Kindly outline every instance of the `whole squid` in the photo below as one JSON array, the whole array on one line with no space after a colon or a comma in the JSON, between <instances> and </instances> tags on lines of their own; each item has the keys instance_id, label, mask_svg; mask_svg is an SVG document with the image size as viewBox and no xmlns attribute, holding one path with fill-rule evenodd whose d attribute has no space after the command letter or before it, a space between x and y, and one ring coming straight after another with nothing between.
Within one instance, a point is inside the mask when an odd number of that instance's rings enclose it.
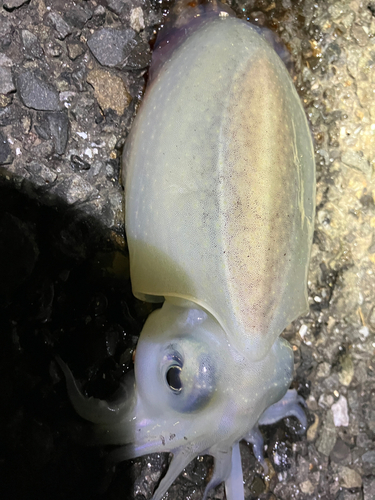
<instances>
[{"instance_id":1,"label":"whole squid","mask_svg":"<svg viewBox=\"0 0 375 500\"><path fill-rule=\"evenodd\" d=\"M244 439L253 444L254 453L266 468L262 450L263 440L258 427L294 414L306 427L306 418L297 393L288 389L293 375L293 354L290 344L279 335L289 323L307 310L307 272L312 240L315 205L315 166L311 136L302 105L285 66L259 30L247 22L236 18L225 6L215 3L183 10L173 26L163 32L156 43L146 93L125 146L123 158L126 222L133 294L141 300L164 303L146 321L137 345L134 372L127 380L127 397L113 404L86 398L80 393L69 369L62 363L71 399L79 415L95 423L101 443L123 445L114 454L114 459L123 460L157 452L172 452L173 459L151 500L160 500L181 471L198 455L209 454L215 458L215 469L204 494L224 480L227 500L242 500L244 496L239 442Z\"/></svg>"}]
</instances>

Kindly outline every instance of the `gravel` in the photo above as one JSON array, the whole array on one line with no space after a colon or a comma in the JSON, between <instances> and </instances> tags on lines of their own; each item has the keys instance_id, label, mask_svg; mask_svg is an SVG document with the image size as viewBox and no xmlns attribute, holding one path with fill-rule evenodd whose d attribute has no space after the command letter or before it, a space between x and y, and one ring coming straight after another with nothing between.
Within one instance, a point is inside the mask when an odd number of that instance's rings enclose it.
<instances>
[{"instance_id":1,"label":"gravel","mask_svg":"<svg viewBox=\"0 0 375 500\"><path fill-rule=\"evenodd\" d=\"M0 1L0 367L0 383L3 410L0 414L0 496L5 499L85 499L150 498L167 465L169 456L156 454L108 468L104 459L109 450L88 446L91 428L73 412L55 356L60 355L69 365L87 393L106 399L117 389L122 376L132 367L132 357L140 329L151 308L132 297L123 218L123 192L120 169L121 150L144 93L154 33L174 1L128 0L29 0ZM263 429L270 472L266 477L248 445L241 443L246 498L266 500L375 500L375 186L373 173L375 165L375 3L370 0L300 0L230 0L238 15L275 31L286 46L293 66L292 77L305 107L314 140L317 166L317 214L309 278L310 311L283 332L295 351L295 387L306 400L309 425L306 435L301 435L293 417ZM197 457L173 484L167 497L174 500L201 499L213 462L211 457ZM209 496L218 500L225 498L222 484Z\"/></svg>"}]
</instances>

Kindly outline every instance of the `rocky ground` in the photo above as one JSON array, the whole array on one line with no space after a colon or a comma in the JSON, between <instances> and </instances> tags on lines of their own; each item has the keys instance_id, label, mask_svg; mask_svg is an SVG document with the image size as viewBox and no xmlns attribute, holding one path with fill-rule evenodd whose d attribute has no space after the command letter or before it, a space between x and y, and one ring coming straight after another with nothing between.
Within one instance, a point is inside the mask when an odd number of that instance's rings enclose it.
<instances>
[{"instance_id":1,"label":"rocky ground","mask_svg":"<svg viewBox=\"0 0 375 500\"><path fill-rule=\"evenodd\" d=\"M86 447L87 426L72 410L55 356L64 357L88 393L105 398L115 390L122 375L131 368L133 352L141 326L151 308L131 297L123 219L123 193L120 177L120 152L144 92L150 58L150 43L173 1L127 0L1 0L0 5L0 362L0 383L2 402L0 417L0 498L11 499L149 499L168 463L167 455L155 455L119 465L115 471L105 465L106 449ZM271 473L265 477L249 446L242 444L246 499L375 500L375 180L375 1L235 0L229 3L239 16L271 29L281 37L294 64L294 80L310 121L315 145L317 169L317 216L309 278L310 312L284 332L295 350L296 372L294 385L307 401L309 424L307 435L298 435L298 426L292 418L264 430ZM211 457L200 457L189 465L168 492L172 500L201 499L207 477L213 468ZM211 498L224 499L223 486L210 493Z\"/></svg>"}]
</instances>

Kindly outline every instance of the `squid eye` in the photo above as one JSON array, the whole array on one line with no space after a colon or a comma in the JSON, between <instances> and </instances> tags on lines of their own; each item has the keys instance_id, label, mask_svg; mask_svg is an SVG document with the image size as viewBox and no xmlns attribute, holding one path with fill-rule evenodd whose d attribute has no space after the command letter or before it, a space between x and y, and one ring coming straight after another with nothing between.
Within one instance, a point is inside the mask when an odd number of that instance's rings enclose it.
<instances>
[{"instance_id":1,"label":"squid eye","mask_svg":"<svg viewBox=\"0 0 375 500\"><path fill-rule=\"evenodd\" d=\"M164 383L168 386L168 400L171 407L178 412L183 413L190 413L201 409L208 404L214 396L218 382L218 371L215 359L211 354L208 354L208 347L203 343L190 338L180 337L178 343L168 345L165 350L161 367L161 371Z\"/></svg>"},{"instance_id":2,"label":"squid eye","mask_svg":"<svg viewBox=\"0 0 375 500\"><path fill-rule=\"evenodd\" d=\"M181 374L181 367L179 366L171 366L168 370L166 374L166 379L169 386L173 392L177 393L181 392L182 388L182 384L180 376Z\"/></svg>"}]
</instances>

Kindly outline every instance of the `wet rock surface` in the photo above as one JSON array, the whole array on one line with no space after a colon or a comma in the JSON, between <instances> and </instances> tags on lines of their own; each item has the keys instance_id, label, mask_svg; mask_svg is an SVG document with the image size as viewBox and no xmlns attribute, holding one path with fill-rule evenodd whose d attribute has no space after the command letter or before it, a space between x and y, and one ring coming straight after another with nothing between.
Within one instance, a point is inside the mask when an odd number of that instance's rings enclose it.
<instances>
[{"instance_id":1,"label":"wet rock surface","mask_svg":"<svg viewBox=\"0 0 375 500\"><path fill-rule=\"evenodd\" d=\"M167 455L155 455L108 467L104 459L109 450L85 446L90 440L90 427L73 412L55 356L59 355L67 362L87 393L105 399L117 389L120 379L130 369L137 336L151 308L131 296L123 219L123 194L120 177L120 153L136 111L142 99L155 32L173 1L129 0L75 1L60 0L0 1L0 383L2 402L0 433L0 496L5 499L85 499L150 498L168 463ZM270 471L266 477L247 444L241 444L246 499L371 500L375 498L375 217L375 5L373 1L234 0L229 3L242 18L275 31L286 46L294 66L293 79L304 104L314 138L317 164L317 216L309 278L310 314L294 322L284 334L294 347L296 367L294 386L306 400L310 429L304 436L292 417L264 430ZM201 499L214 463L210 457L197 457L169 489L168 498L176 500ZM225 496L222 484L208 497L222 500Z\"/></svg>"}]
</instances>

